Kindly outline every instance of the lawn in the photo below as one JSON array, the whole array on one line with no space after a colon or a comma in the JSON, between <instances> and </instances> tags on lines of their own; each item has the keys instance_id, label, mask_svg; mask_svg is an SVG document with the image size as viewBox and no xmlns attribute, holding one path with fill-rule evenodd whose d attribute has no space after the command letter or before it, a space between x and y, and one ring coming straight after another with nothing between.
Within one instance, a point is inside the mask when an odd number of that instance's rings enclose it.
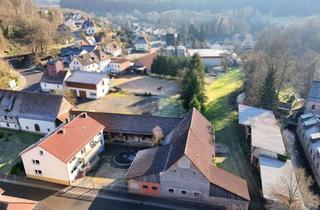
<instances>
[{"instance_id":1,"label":"lawn","mask_svg":"<svg viewBox=\"0 0 320 210\"><path fill-rule=\"evenodd\" d=\"M36 135L23 132L14 131L2 129L0 129L0 173L10 173L12 166L16 164L20 159L19 156L18 158L19 153L32 144L38 141L41 137L41 136Z\"/></svg>"},{"instance_id":2,"label":"lawn","mask_svg":"<svg viewBox=\"0 0 320 210\"><path fill-rule=\"evenodd\" d=\"M238 69L234 69L229 71L225 74L216 78L212 83L206 86L206 94L208 99L205 105L206 107L204 113L207 118L213 123L216 137L216 142L228 146L230 153L227 157L216 161L216 165L224 169L225 170L242 177L247 180L249 188L250 194L253 195L253 200L259 200L259 177L256 170L250 165L248 155L249 152L238 126L238 116L236 102L235 98L243 87L243 77L242 72Z\"/></svg>"}]
</instances>

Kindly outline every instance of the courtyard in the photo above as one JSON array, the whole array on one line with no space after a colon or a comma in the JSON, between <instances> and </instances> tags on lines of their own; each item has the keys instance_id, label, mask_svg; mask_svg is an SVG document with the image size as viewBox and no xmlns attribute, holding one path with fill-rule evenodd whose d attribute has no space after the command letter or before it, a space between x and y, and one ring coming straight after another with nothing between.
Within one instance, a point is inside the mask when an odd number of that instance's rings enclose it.
<instances>
[{"instance_id":1,"label":"courtyard","mask_svg":"<svg viewBox=\"0 0 320 210\"><path fill-rule=\"evenodd\" d=\"M37 135L23 132L3 129L0 129L0 173L5 174L6 174L10 173L13 166L19 162L20 158L18 157L20 152L22 151L32 144L38 141L38 140L42 137Z\"/></svg>"}]
</instances>

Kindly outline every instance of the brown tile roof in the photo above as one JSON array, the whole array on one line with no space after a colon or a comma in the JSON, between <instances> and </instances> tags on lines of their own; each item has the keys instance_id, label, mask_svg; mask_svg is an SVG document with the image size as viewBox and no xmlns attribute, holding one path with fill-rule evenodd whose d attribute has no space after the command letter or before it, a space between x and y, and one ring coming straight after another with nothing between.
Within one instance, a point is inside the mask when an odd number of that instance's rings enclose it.
<instances>
[{"instance_id":1,"label":"brown tile roof","mask_svg":"<svg viewBox=\"0 0 320 210\"><path fill-rule=\"evenodd\" d=\"M143 115L135 115L119 114L111 113L91 112L87 112L88 115L100 123L105 126L105 131L110 132L115 132L130 133L139 134L152 135L152 130L158 125L163 131L164 135L166 135L174 129L174 128L182 118L164 117L153 116ZM81 113L81 111L71 111L71 114L77 115Z\"/></svg>"},{"instance_id":2,"label":"brown tile roof","mask_svg":"<svg viewBox=\"0 0 320 210\"><path fill-rule=\"evenodd\" d=\"M10 196L2 195L0 195L0 210L2 206L4 208L2 209L10 210L31 210L36 206L38 202L36 201L19 198Z\"/></svg>"},{"instance_id":3,"label":"brown tile roof","mask_svg":"<svg viewBox=\"0 0 320 210\"><path fill-rule=\"evenodd\" d=\"M119 44L115 41L113 41L107 44L107 46L113 51L118 50L116 49L120 49L120 48Z\"/></svg>"},{"instance_id":4,"label":"brown tile roof","mask_svg":"<svg viewBox=\"0 0 320 210\"><path fill-rule=\"evenodd\" d=\"M77 117L68 123L58 128L53 132L44 137L37 145L53 155L65 163L68 163L88 142L105 127L101 124L85 114L82 114ZM23 152L24 154L28 149Z\"/></svg>"},{"instance_id":5,"label":"brown tile roof","mask_svg":"<svg viewBox=\"0 0 320 210\"><path fill-rule=\"evenodd\" d=\"M127 177L142 176L144 171L148 175L153 172L158 173L167 170L183 156L187 156L190 160L206 178L211 183L221 188L245 199L250 200L249 194L246 181L234 175L212 165L212 156L214 153L214 141L211 123L195 109L189 111L173 131L171 138L171 143L163 148L159 148L148 151L140 151L137 156L139 159L135 160L127 173ZM148 158L142 156L146 153ZM157 155L158 161L154 161ZM158 155L161 151L162 156ZM156 167L152 165L156 163Z\"/></svg>"},{"instance_id":6,"label":"brown tile roof","mask_svg":"<svg viewBox=\"0 0 320 210\"><path fill-rule=\"evenodd\" d=\"M156 50L155 52L151 53L148 54L144 56L139 59L138 60L136 63L136 65L146 67L148 71L149 69L150 71L153 62L156 57L157 57L158 53Z\"/></svg>"},{"instance_id":7,"label":"brown tile roof","mask_svg":"<svg viewBox=\"0 0 320 210\"><path fill-rule=\"evenodd\" d=\"M53 77L49 75L48 71L46 70L43 75L40 82L54 84L58 84L62 85L65 79L68 72L69 71L60 71L57 75Z\"/></svg>"}]
</instances>

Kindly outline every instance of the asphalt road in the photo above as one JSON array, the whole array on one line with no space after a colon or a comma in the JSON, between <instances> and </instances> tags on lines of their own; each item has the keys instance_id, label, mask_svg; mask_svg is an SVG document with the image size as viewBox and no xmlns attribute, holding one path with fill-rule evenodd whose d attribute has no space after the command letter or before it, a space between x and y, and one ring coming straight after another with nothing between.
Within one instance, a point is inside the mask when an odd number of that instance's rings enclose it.
<instances>
[{"instance_id":1,"label":"asphalt road","mask_svg":"<svg viewBox=\"0 0 320 210\"><path fill-rule=\"evenodd\" d=\"M38 187L32 187L18 184L6 183L0 180L0 188L5 190L5 195L14 196L32 200L41 201L37 207L36 210L48 209L53 210L106 210L194 210L192 209L201 210L215 209L204 205L160 198L122 193L107 191L100 191L82 188L73 187L69 187L62 190L49 190Z\"/></svg>"},{"instance_id":2,"label":"asphalt road","mask_svg":"<svg viewBox=\"0 0 320 210\"><path fill-rule=\"evenodd\" d=\"M28 69L16 69L17 73L18 72L25 77L26 83L24 88L22 89L26 91L36 92L40 90L40 81L42 77L43 73L43 72L39 70L35 70L34 68L30 68Z\"/></svg>"}]
</instances>

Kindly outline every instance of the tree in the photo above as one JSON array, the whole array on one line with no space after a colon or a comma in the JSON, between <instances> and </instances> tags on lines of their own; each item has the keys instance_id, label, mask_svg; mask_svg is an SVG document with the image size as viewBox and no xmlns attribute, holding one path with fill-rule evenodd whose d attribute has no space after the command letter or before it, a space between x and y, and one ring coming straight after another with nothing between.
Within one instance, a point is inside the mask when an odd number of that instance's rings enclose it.
<instances>
[{"instance_id":1,"label":"tree","mask_svg":"<svg viewBox=\"0 0 320 210\"><path fill-rule=\"evenodd\" d=\"M276 99L275 80L275 71L273 67L271 67L271 68L268 72L260 92L261 96L260 101L261 104L260 105L265 109L273 110L275 103L277 99Z\"/></svg>"},{"instance_id":2,"label":"tree","mask_svg":"<svg viewBox=\"0 0 320 210\"><path fill-rule=\"evenodd\" d=\"M158 126L156 126L152 131L153 135L152 140L154 144L156 144L160 143L160 142L164 137L164 135L162 129Z\"/></svg>"}]
</instances>

